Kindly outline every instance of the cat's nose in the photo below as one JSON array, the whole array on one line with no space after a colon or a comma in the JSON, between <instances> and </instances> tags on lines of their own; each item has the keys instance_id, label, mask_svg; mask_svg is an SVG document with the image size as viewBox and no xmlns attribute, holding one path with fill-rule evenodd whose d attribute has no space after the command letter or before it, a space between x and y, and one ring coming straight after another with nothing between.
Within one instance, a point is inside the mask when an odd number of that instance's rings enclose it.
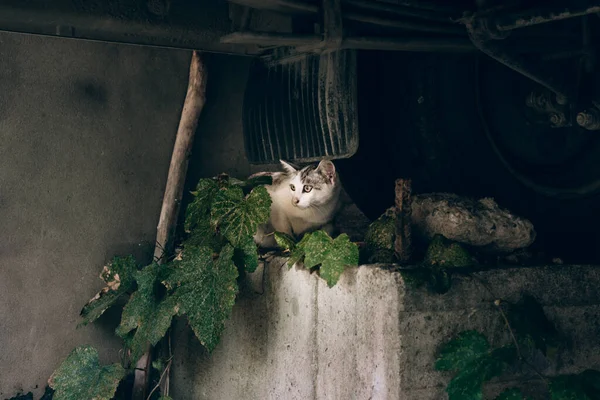
<instances>
[{"instance_id":1,"label":"cat's nose","mask_svg":"<svg viewBox=\"0 0 600 400\"><path fill-rule=\"evenodd\" d=\"M292 199L293 203L294 204L298 204L300 200L298 199L300 198L294 198Z\"/></svg>"}]
</instances>

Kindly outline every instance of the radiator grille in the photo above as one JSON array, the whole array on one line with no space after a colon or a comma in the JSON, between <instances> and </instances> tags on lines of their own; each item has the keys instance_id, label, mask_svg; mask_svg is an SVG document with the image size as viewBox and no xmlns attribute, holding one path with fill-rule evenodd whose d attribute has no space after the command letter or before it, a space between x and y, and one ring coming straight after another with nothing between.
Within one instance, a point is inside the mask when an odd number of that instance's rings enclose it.
<instances>
[{"instance_id":1,"label":"radiator grille","mask_svg":"<svg viewBox=\"0 0 600 400\"><path fill-rule=\"evenodd\" d=\"M276 163L280 159L299 162L311 162L324 158L333 159L350 157L356 152L358 145L358 132L356 86L356 51L345 50L322 55L305 56L300 60L272 66L268 66L258 61L251 70L246 89L244 103L243 124L245 147L249 161L253 164L265 164Z\"/></svg>"}]
</instances>

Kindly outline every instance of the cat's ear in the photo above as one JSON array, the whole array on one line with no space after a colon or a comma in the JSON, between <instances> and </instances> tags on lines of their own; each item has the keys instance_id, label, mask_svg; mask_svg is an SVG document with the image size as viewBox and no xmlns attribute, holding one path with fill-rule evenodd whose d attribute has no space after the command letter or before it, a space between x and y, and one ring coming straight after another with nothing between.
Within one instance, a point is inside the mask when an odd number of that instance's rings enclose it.
<instances>
[{"instance_id":1,"label":"cat's ear","mask_svg":"<svg viewBox=\"0 0 600 400\"><path fill-rule=\"evenodd\" d=\"M336 170L334 165L332 161L326 160L322 160L319 164L317 168L328 180L330 184L334 184L336 177Z\"/></svg>"},{"instance_id":2,"label":"cat's ear","mask_svg":"<svg viewBox=\"0 0 600 400\"><path fill-rule=\"evenodd\" d=\"M283 160L280 160L280 162L287 173L292 174L296 172L297 170L296 168L287 162Z\"/></svg>"}]
</instances>

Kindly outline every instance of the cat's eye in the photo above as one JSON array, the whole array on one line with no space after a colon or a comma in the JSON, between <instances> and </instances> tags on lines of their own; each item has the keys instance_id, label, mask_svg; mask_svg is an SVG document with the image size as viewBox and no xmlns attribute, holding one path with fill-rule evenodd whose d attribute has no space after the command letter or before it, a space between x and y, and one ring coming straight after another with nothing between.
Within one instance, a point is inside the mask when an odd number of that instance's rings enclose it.
<instances>
[{"instance_id":1,"label":"cat's eye","mask_svg":"<svg viewBox=\"0 0 600 400\"><path fill-rule=\"evenodd\" d=\"M305 193L309 193L313 188L312 186L305 185L303 188L303 192Z\"/></svg>"},{"instance_id":2,"label":"cat's eye","mask_svg":"<svg viewBox=\"0 0 600 400\"><path fill-rule=\"evenodd\" d=\"M295 191L295 185L291 184L290 185L290 189L293 191Z\"/></svg>"}]
</instances>

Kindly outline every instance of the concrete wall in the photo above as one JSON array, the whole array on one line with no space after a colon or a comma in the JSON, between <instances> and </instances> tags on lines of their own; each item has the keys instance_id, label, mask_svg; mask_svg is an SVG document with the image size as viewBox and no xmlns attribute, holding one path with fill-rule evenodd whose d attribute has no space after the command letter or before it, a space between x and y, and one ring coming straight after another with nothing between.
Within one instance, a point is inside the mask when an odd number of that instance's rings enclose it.
<instances>
[{"instance_id":1,"label":"concrete wall","mask_svg":"<svg viewBox=\"0 0 600 400\"><path fill-rule=\"evenodd\" d=\"M121 343L112 335L119 315L108 315L92 326L76 330L80 309L103 284L98 278L102 265L114 255L133 253L147 262L152 253L156 228L172 147L187 84L190 52L164 50L0 33L0 350L0 398L10 397L20 390L33 390L37 399L49 376L63 358L77 345L90 344L98 348L103 362L117 360Z\"/></svg>"},{"instance_id":2,"label":"concrete wall","mask_svg":"<svg viewBox=\"0 0 600 400\"><path fill-rule=\"evenodd\" d=\"M476 329L485 333L494 346L510 341L502 319L492 302L498 298L516 303L523 292L534 296L544 307L546 313L568 339L570 348L558 354L558 366L550 366L544 371L548 374L578 372L584 368L600 368L599 321L600 315L600 272L596 267L572 266L500 269L476 274L478 279L454 278L452 289L444 295L429 294L425 289L407 289L400 274L371 265L347 270L334 288L328 289L323 280L303 269L289 269L281 259L275 259L262 270L248 276L221 341L212 355L206 354L191 331L182 320L178 325L174 369L171 384L173 397L179 400L220 399L372 399L437 400L447 398L444 391L451 374L437 372L432 368L439 345L465 329ZM495 396L504 386L518 384L514 379L504 377L489 386L488 395ZM519 383L528 394L535 394L540 386L533 380ZM493 294L480 282L485 282Z\"/></svg>"}]
</instances>

